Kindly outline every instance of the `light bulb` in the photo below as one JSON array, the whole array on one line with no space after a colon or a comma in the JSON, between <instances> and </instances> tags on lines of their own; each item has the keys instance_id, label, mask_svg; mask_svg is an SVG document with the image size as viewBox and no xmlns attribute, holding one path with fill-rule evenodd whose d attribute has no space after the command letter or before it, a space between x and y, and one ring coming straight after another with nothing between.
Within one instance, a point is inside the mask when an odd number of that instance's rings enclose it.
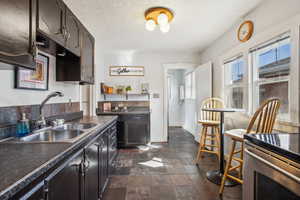
<instances>
[{"instance_id":1,"label":"light bulb","mask_svg":"<svg viewBox=\"0 0 300 200\"><path fill-rule=\"evenodd\" d=\"M166 23L168 24L162 25L160 25L160 28L161 32L165 33L169 32L170 28L170 24Z\"/></svg>"},{"instance_id":2,"label":"light bulb","mask_svg":"<svg viewBox=\"0 0 300 200\"><path fill-rule=\"evenodd\" d=\"M153 31L155 29L156 25L155 21L151 19L150 19L146 21L145 28L149 31Z\"/></svg>"},{"instance_id":3,"label":"light bulb","mask_svg":"<svg viewBox=\"0 0 300 200\"><path fill-rule=\"evenodd\" d=\"M158 15L157 20L157 21L159 25L163 25L168 24L168 20L169 22L168 17L165 13L162 13Z\"/></svg>"}]
</instances>

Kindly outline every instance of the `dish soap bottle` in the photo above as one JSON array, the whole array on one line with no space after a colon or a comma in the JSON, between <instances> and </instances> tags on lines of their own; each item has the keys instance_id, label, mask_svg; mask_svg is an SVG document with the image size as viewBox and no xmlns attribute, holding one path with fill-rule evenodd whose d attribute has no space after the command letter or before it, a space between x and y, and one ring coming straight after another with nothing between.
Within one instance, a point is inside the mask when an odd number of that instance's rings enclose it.
<instances>
[{"instance_id":1,"label":"dish soap bottle","mask_svg":"<svg viewBox=\"0 0 300 200\"><path fill-rule=\"evenodd\" d=\"M29 121L26 117L26 113L22 113L22 119L18 122L17 127L17 137L22 137L28 134L29 132Z\"/></svg>"}]
</instances>

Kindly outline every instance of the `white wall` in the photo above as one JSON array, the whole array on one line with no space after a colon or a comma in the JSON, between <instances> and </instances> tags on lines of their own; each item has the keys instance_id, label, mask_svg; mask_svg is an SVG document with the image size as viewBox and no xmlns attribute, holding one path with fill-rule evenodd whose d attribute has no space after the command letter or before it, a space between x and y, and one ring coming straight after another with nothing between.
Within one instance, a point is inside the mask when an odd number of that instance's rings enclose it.
<instances>
[{"instance_id":1,"label":"white wall","mask_svg":"<svg viewBox=\"0 0 300 200\"><path fill-rule=\"evenodd\" d=\"M204 63L208 61L212 61L214 66L213 69L214 78L213 85L213 90L214 96L222 96L223 86L223 79L222 64L223 58L230 55L231 53L233 57L235 53L239 53L246 50L246 51L261 40L268 39L268 35L267 37L261 39L261 34L272 29L276 29L277 26L282 23L285 23L295 15L299 14L300 10L300 0L264 0L258 7L246 16L242 18L221 37L218 39L201 53L200 58L201 62ZM248 42L242 44L238 41L237 36L237 32L239 25L245 20L252 20L254 23L254 33L252 39ZM279 27L277 33L285 29ZM294 28L294 25L290 26Z\"/></svg>"},{"instance_id":2,"label":"white wall","mask_svg":"<svg viewBox=\"0 0 300 200\"><path fill-rule=\"evenodd\" d=\"M180 100L180 86L184 86L184 78L185 70L181 70L179 69L177 70L170 70L169 69L168 74L170 78L170 84L168 87L170 93L169 96L169 126L183 126L185 113L184 100Z\"/></svg>"},{"instance_id":3,"label":"white wall","mask_svg":"<svg viewBox=\"0 0 300 200\"><path fill-rule=\"evenodd\" d=\"M0 70L0 78L1 82L0 87L1 94L0 103L0 107L8 106L23 105L40 104L42 100L46 97L47 94L53 91L61 91L64 93L64 97L54 98L48 102L51 103L68 102L70 98L74 103L79 101L79 84L74 84L59 82L55 82L55 65L56 61L54 57L47 54L50 58L49 69L49 91L40 91L28 90L14 89L14 70ZM0 65L5 65L4 63L0 63Z\"/></svg>"},{"instance_id":4,"label":"white wall","mask_svg":"<svg viewBox=\"0 0 300 200\"><path fill-rule=\"evenodd\" d=\"M241 19L222 36L207 48L200 54L200 59L202 63L212 60L213 64L213 96L224 98L223 79L223 67L222 67L224 59L227 59L240 53L247 55L250 48L270 39L273 37L278 35L287 31L291 31L292 41L291 80L290 82L292 98L290 98L290 103L292 107L292 121L298 122L299 108L299 38L300 16L300 0L264 0L262 4L242 19ZM237 32L239 25L245 20L252 20L254 23L254 33L251 39L245 43L240 43L237 39ZM226 121L226 129L237 128L244 128L248 127L249 115L237 113L232 115L227 114ZM225 136L225 151L228 151L228 138ZM246 64L248 64L248 59L246 55L245 58ZM247 105L251 107L251 102Z\"/></svg>"},{"instance_id":5,"label":"white wall","mask_svg":"<svg viewBox=\"0 0 300 200\"><path fill-rule=\"evenodd\" d=\"M108 84L117 85L117 84L128 85L132 85L134 89L138 89L140 84L141 83L148 82L150 85L150 94L157 93L161 96L157 99L151 98L150 106L152 111L151 116L151 142L157 142L166 141L167 138L163 135L164 125L163 121L164 117L163 112L164 108L163 104L164 78L164 73L163 64L174 63L199 63L199 58L198 54L194 54L188 53L184 54L156 53L143 53L125 52L121 53L108 54L104 55L104 63L103 70L101 70L102 75L98 73L98 77L105 75L103 81ZM109 65L137 65L145 67L145 77L109 77ZM101 90L97 90L98 94Z\"/></svg>"}]
</instances>

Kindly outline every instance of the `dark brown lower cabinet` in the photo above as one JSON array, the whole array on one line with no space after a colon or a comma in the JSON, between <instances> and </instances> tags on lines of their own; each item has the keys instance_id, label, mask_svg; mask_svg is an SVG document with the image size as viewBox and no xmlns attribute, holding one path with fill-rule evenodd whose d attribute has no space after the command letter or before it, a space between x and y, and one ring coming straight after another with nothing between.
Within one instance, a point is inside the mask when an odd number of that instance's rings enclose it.
<instances>
[{"instance_id":1,"label":"dark brown lower cabinet","mask_svg":"<svg viewBox=\"0 0 300 200\"><path fill-rule=\"evenodd\" d=\"M90 200L95 200L99 198L100 194L100 173L101 167L99 164L101 161L101 156L100 158L103 147L100 136L98 136L90 143L85 147L85 163L84 167L85 171L84 186L85 187L84 192L85 199Z\"/></svg>"},{"instance_id":2,"label":"dark brown lower cabinet","mask_svg":"<svg viewBox=\"0 0 300 200\"><path fill-rule=\"evenodd\" d=\"M115 123L102 131L83 147L64 162L42 178L35 181L38 183L33 183L26 189L22 191L11 199L32 200L97 200L102 199L102 195L108 183L110 162L112 162L115 157L111 158L110 149L110 143L117 144L116 137L111 137L111 133L115 133L116 127Z\"/></svg>"},{"instance_id":3,"label":"dark brown lower cabinet","mask_svg":"<svg viewBox=\"0 0 300 200\"><path fill-rule=\"evenodd\" d=\"M99 166L101 166L100 169L100 198L102 198L102 195L106 187L107 186L109 173L108 168L108 138L109 130L107 130L101 135L100 140L102 143L102 150L101 152Z\"/></svg>"},{"instance_id":4,"label":"dark brown lower cabinet","mask_svg":"<svg viewBox=\"0 0 300 200\"><path fill-rule=\"evenodd\" d=\"M60 199L71 200L79 200L83 199L82 193L83 179L83 166L85 165L83 156L84 154L83 150L78 152L70 159L57 169L45 179L45 200L56 200Z\"/></svg>"}]
</instances>

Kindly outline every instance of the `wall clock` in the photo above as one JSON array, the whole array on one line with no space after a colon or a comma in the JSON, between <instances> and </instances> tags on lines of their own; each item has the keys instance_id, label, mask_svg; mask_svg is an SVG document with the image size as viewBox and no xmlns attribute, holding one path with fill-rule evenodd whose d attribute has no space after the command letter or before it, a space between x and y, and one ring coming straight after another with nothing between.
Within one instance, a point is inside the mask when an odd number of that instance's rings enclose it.
<instances>
[{"instance_id":1,"label":"wall clock","mask_svg":"<svg viewBox=\"0 0 300 200\"><path fill-rule=\"evenodd\" d=\"M244 22L240 25L240 26L238 30L238 40L242 42L244 42L248 41L251 37L253 33L254 27L253 22L251 21L246 21Z\"/></svg>"}]
</instances>

